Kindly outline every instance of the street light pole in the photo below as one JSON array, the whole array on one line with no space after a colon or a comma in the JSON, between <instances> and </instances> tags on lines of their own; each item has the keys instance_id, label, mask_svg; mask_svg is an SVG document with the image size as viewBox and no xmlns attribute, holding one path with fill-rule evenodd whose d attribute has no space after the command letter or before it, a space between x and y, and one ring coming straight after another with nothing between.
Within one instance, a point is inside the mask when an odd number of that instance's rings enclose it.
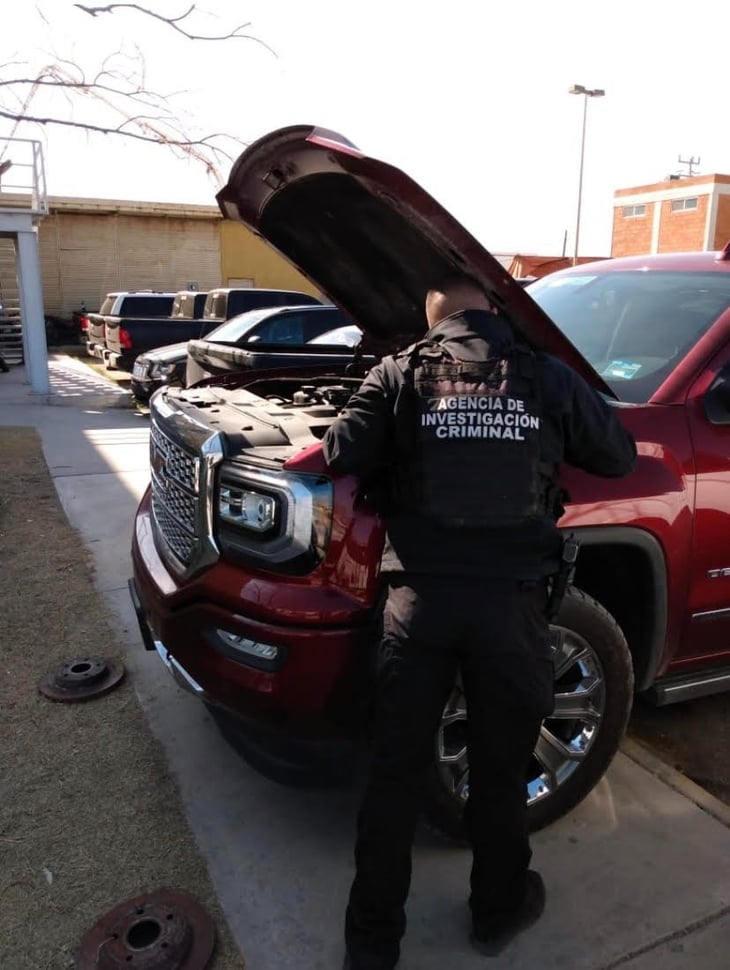
<instances>
[{"instance_id":1,"label":"street light pole","mask_svg":"<svg viewBox=\"0 0 730 970\"><path fill-rule=\"evenodd\" d=\"M581 85L573 85L569 90L570 94L584 95L581 142L577 209L573 265L577 264L578 258L582 195L585 143L588 97L605 97L605 89L588 89Z\"/></svg>"}]
</instances>

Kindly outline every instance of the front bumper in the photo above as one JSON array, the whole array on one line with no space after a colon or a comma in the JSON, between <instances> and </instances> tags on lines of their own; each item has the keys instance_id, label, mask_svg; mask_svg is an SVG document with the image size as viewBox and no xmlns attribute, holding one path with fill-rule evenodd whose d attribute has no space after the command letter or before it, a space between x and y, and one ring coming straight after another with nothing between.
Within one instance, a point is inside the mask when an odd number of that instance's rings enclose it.
<instances>
[{"instance_id":1,"label":"front bumper","mask_svg":"<svg viewBox=\"0 0 730 970\"><path fill-rule=\"evenodd\" d=\"M156 651L180 684L206 702L227 709L244 724L268 727L293 737L325 740L350 737L359 731L369 695L368 660L374 632L367 624L355 627L294 622L291 617L281 621L281 610L274 609L271 616L255 616L256 606L245 602L245 590L259 591L266 581L244 575L230 564L218 563L194 579L179 582L162 560L155 545L148 503L144 499L137 515L133 545L134 580L129 585L146 648ZM265 645L275 645L280 653L275 660L263 660L244 655L224 642L218 631ZM299 581L298 595L309 593ZM311 590L313 601L319 591Z\"/></svg>"},{"instance_id":2,"label":"front bumper","mask_svg":"<svg viewBox=\"0 0 730 970\"><path fill-rule=\"evenodd\" d=\"M206 704L225 737L259 770L278 781L291 784L328 783L346 779L351 774L357 730L351 733L303 736L292 733L265 719L236 712L220 705L154 635L144 613L134 579L129 579L129 588L145 648L156 653L177 685Z\"/></svg>"},{"instance_id":3,"label":"front bumper","mask_svg":"<svg viewBox=\"0 0 730 970\"><path fill-rule=\"evenodd\" d=\"M201 699L206 699L205 691L175 658L170 653L162 642L156 639L144 613L134 580L130 579L127 583L143 641L146 650L155 651L163 662L174 680L184 689Z\"/></svg>"},{"instance_id":4,"label":"front bumper","mask_svg":"<svg viewBox=\"0 0 730 970\"><path fill-rule=\"evenodd\" d=\"M135 378L133 374L130 385L133 396L139 400L144 402L148 402L153 393L163 385L163 381L159 379L143 379Z\"/></svg>"}]
</instances>

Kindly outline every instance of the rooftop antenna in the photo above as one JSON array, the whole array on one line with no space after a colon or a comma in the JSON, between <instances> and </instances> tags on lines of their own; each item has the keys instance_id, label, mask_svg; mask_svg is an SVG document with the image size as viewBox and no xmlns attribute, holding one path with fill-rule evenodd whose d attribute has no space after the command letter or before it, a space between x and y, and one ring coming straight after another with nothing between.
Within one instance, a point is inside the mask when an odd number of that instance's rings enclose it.
<instances>
[{"instance_id":1,"label":"rooftop antenna","mask_svg":"<svg viewBox=\"0 0 730 970\"><path fill-rule=\"evenodd\" d=\"M678 155L678 163L681 165L685 165L688 167L688 171L684 173L680 173L680 177L692 177L693 175L698 174L694 169L695 166L699 166L701 159L700 157L695 158L694 156L687 160Z\"/></svg>"}]
</instances>

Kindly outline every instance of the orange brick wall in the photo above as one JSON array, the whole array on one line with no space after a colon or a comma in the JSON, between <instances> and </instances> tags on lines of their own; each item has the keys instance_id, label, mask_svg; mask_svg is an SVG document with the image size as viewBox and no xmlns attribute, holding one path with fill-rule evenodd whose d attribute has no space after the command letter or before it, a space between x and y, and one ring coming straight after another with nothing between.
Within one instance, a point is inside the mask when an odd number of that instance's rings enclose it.
<instances>
[{"instance_id":1,"label":"orange brick wall","mask_svg":"<svg viewBox=\"0 0 730 970\"><path fill-rule=\"evenodd\" d=\"M730 196L726 195L720 195L718 201L718 208L715 235L711 248L718 250L723 249L730 239Z\"/></svg>"},{"instance_id":2,"label":"orange brick wall","mask_svg":"<svg viewBox=\"0 0 730 970\"><path fill-rule=\"evenodd\" d=\"M698 209L675 212L671 212L671 201L667 200L662 202L661 221L658 244L658 252L702 251L704 247L705 229L708 205L710 200L709 195L700 195L698 199Z\"/></svg>"},{"instance_id":3,"label":"orange brick wall","mask_svg":"<svg viewBox=\"0 0 730 970\"><path fill-rule=\"evenodd\" d=\"M652 232L655 203L646 203L646 215L642 217L624 217L622 204L614 208L611 256L616 257L645 254L651 251Z\"/></svg>"}]
</instances>

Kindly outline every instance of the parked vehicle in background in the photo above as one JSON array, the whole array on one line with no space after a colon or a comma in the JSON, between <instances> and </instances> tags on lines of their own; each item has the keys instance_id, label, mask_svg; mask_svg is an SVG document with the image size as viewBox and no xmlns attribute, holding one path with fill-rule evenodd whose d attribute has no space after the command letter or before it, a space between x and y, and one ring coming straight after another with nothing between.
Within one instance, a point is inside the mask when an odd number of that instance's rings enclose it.
<instances>
[{"instance_id":1,"label":"parked vehicle in background","mask_svg":"<svg viewBox=\"0 0 730 970\"><path fill-rule=\"evenodd\" d=\"M176 339L185 340L205 332L205 325L202 319L207 292L181 291L175 295L170 316L145 318L109 317L106 321L104 360L108 368L131 371L137 355L145 350L168 344Z\"/></svg>"},{"instance_id":2,"label":"parked vehicle in background","mask_svg":"<svg viewBox=\"0 0 730 970\"><path fill-rule=\"evenodd\" d=\"M340 346L345 346L351 348L357 348L363 338L363 334L359 327L353 324L349 324L332 331L325 332L316 337L312 338L308 343L315 345Z\"/></svg>"},{"instance_id":3,"label":"parked vehicle in background","mask_svg":"<svg viewBox=\"0 0 730 970\"><path fill-rule=\"evenodd\" d=\"M86 314L86 344L88 355L103 361L106 348L106 327L108 322L117 321L122 318L156 318L170 316L176 294L167 292L138 291L110 292L104 300L98 312Z\"/></svg>"},{"instance_id":4,"label":"parked vehicle in background","mask_svg":"<svg viewBox=\"0 0 730 970\"><path fill-rule=\"evenodd\" d=\"M203 314L204 321L215 321L214 326L218 326L233 317L253 309L264 307L303 305L322 305L322 300L307 293L296 291L247 287L239 288L221 287L209 291Z\"/></svg>"},{"instance_id":5,"label":"parked vehicle in background","mask_svg":"<svg viewBox=\"0 0 730 970\"><path fill-rule=\"evenodd\" d=\"M362 340L362 332L355 325L348 325L319 335L299 348L283 344L252 345L255 349L247 350L245 370L252 370L301 368L312 367L334 368L341 369L352 361L353 355L347 349L355 348ZM144 376L138 379L133 376L131 386L134 396L145 404L160 386L184 386L188 354L188 342L153 351L143 356ZM141 359L134 364L136 369Z\"/></svg>"},{"instance_id":6,"label":"parked vehicle in background","mask_svg":"<svg viewBox=\"0 0 730 970\"><path fill-rule=\"evenodd\" d=\"M207 339L191 340L187 346L185 386L191 386L207 378L261 368L261 355L265 348L283 345L292 348L302 346L328 332L351 324L350 318L336 306L300 306L253 310L232 318L209 334ZM281 358L277 358L280 362L274 366L286 366Z\"/></svg>"},{"instance_id":7,"label":"parked vehicle in background","mask_svg":"<svg viewBox=\"0 0 730 970\"><path fill-rule=\"evenodd\" d=\"M615 754L628 719L634 689L664 705L730 688L730 251L659 255L593 262L557 272L523 289L440 205L402 172L366 156L335 134L302 127L275 132L252 145L239 160L218 199L224 211L273 243L349 313L366 335L395 350L424 335L422 298L431 282L457 269L480 281L529 346L564 359L606 398L638 441L637 471L621 480L600 479L566 468L562 483L571 495L559 525L582 543L573 583L551 628L556 709L543 724L525 786L532 827L544 825L569 811L594 787ZM228 376L190 389L164 388L151 402L151 486L139 506L134 533L132 594L145 644L156 651L176 679L208 704L223 733L260 769L291 777L348 764L354 739L363 734L369 712L382 587L379 568L384 528L353 477L332 475L323 459L320 440L368 368L356 350L348 368L327 374L279 373ZM427 809L432 821L458 835L469 778L465 699L457 681L434 737L434 761ZM497 434L518 424L490 411L482 423ZM262 170L278 172L277 180L262 180ZM457 425L454 412L443 423Z\"/></svg>"},{"instance_id":8,"label":"parked vehicle in background","mask_svg":"<svg viewBox=\"0 0 730 970\"><path fill-rule=\"evenodd\" d=\"M205 316L206 312L212 314L246 304L249 311L255 308L276 308L293 305L306 305L321 306L321 302L306 294L290 291L273 290L258 288L247 288L240 290L215 290L213 298L207 299L198 333L190 334L183 340L173 344L172 338L167 343L140 355L133 361L131 390L139 401L146 401L156 389L164 384L181 385L186 384L187 352L188 338L212 336L222 324L216 315ZM244 297L227 298L231 294L244 293ZM219 297L222 292L225 298Z\"/></svg>"}]
</instances>

